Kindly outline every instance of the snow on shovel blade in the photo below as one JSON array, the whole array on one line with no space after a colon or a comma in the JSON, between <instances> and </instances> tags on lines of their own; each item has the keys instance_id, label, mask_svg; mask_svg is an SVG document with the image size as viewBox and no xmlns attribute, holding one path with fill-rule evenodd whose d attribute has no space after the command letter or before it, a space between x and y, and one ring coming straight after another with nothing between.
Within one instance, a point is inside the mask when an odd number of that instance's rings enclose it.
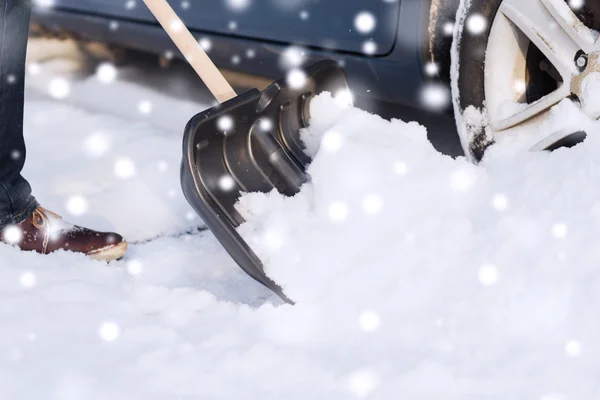
<instances>
[{"instance_id":1,"label":"snow on shovel blade","mask_svg":"<svg viewBox=\"0 0 600 400\"><path fill-rule=\"evenodd\" d=\"M235 229L245 222L234 206L243 192L269 192L276 188L280 193L290 196L299 192L301 185L308 181L306 166L312 161L305 153L299 134L300 129L308 125L310 99L321 92L328 91L334 94L349 89L346 76L335 61L322 61L305 69L306 79L301 88L293 87L283 80L274 83L262 92L254 89L220 105L205 111L193 117L186 127L183 146L182 185L186 199L237 263L247 274L273 291L288 303L293 303L285 295L280 287L265 274L262 262Z\"/></svg>"}]
</instances>

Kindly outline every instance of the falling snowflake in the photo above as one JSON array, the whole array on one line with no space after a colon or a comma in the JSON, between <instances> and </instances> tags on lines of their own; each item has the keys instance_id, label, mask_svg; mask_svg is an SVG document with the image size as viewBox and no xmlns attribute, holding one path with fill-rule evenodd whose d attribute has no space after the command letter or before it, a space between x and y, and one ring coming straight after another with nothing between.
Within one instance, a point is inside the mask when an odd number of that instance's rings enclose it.
<instances>
[{"instance_id":1,"label":"falling snowflake","mask_svg":"<svg viewBox=\"0 0 600 400\"><path fill-rule=\"evenodd\" d=\"M102 340L109 342L114 342L120 337L121 333L121 329L116 323L112 322L105 322L101 324L99 330L99 334Z\"/></svg>"},{"instance_id":2,"label":"falling snowflake","mask_svg":"<svg viewBox=\"0 0 600 400\"><path fill-rule=\"evenodd\" d=\"M80 216L86 213L88 209L88 203L86 199L82 196L72 196L67 200L66 207L67 211L72 215L76 216Z\"/></svg>"},{"instance_id":3,"label":"falling snowflake","mask_svg":"<svg viewBox=\"0 0 600 400\"><path fill-rule=\"evenodd\" d=\"M217 126L221 131L226 132L230 131L233 127L234 123L233 119L229 116L225 115L225 116L220 117L217 122Z\"/></svg>"},{"instance_id":4,"label":"falling snowflake","mask_svg":"<svg viewBox=\"0 0 600 400\"><path fill-rule=\"evenodd\" d=\"M475 35L479 35L483 33L487 27L487 21L485 17L480 14L472 14L467 20L466 25L467 29L471 34Z\"/></svg>"},{"instance_id":5,"label":"falling snowflake","mask_svg":"<svg viewBox=\"0 0 600 400\"><path fill-rule=\"evenodd\" d=\"M451 98L449 89L444 85L436 83L430 83L423 86L421 90L420 97L421 102L424 107L430 110L435 111L439 111L444 109L450 105Z\"/></svg>"},{"instance_id":6,"label":"falling snowflake","mask_svg":"<svg viewBox=\"0 0 600 400\"><path fill-rule=\"evenodd\" d=\"M376 25L376 20L375 16L371 13L366 11L364 11L357 14L354 21L354 25L357 31L362 34L366 34L371 33L375 29Z\"/></svg>"},{"instance_id":7,"label":"falling snowflake","mask_svg":"<svg viewBox=\"0 0 600 400\"><path fill-rule=\"evenodd\" d=\"M453 22L447 22L443 25L443 29L444 35L448 36L452 36L454 31L455 25L455 23Z\"/></svg>"},{"instance_id":8,"label":"falling snowflake","mask_svg":"<svg viewBox=\"0 0 600 400\"><path fill-rule=\"evenodd\" d=\"M455 169L450 176L450 188L456 192L462 193L467 192L473 188L477 180L477 175L475 172L473 167L466 167L466 166Z\"/></svg>"},{"instance_id":9,"label":"falling snowflake","mask_svg":"<svg viewBox=\"0 0 600 400\"><path fill-rule=\"evenodd\" d=\"M55 0L34 0L35 6L41 8L50 8L55 6Z\"/></svg>"},{"instance_id":10,"label":"falling snowflake","mask_svg":"<svg viewBox=\"0 0 600 400\"><path fill-rule=\"evenodd\" d=\"M23 237L23 232L20 227L19 227L15 225L13 225L6 227L3 231L3 237L5 242L11 245L15 245L20 243L22 241Z\"/></svg>"},{"instance_id":11,"label":"falling snowflake","mask_svg":"<svg viewBox=\"0 0 600 400\"><path fill-rule=\"evenodd\" d=\"M376 194L367 195L363 201L363 208L366 213L370 215L377 215L382 211L383 207L383 200L381 196Z\"/></svg>"},{"instance_id":12,"label":"falling snowflake","mask_svg":"<svg viewBox=\"0 0 600 400\"><path fill-rule=\"evenodd\" d=\"M566 224L562 223L557 223L553 225L552 229L552 233L555 238L559 239L563 239L567 236L568 232L568 228Z\"/></svg>"},{"instance_id":13,"label":"falling snowflake","mask_svg":"<svg viewBox=\"0 0 600 400\"><path fill-rule=\"evenodd\" d=\"M141 261L137 260L131 260L127 262L127 272L132 276L139 276L143 271L143 265Z\"/></svg>"},{"instance_id":14,"label":"falling snowflake","mask_svg":"<svg viewBox=\"0 0 600 400\"><path fill-rule=\"evenodd\" d=\"M138 110L141 114L148 115L152 112L153 108L153 106L151 102L147 100L142 100L138 105Z\"/></svg>"},{"instance_id":15,"label":"falling snowflake","mask_svg":"<svg viewBox=\"0 0 600 400\"><path fill-rule=\"evenodd\" d=\"M327 131L323 136L321 143L321 149L326 151L332 153L338 152L341 148L343 144L343 138L341 134L336 131Z\"/></svg>"},{"instance_id":16,"label":"falling snowflake","mask_svg":"<svg viewBox=\"0 0 600 400\"><path fill-rule=\"evenodd\" d=\"M273 123L270 119L264 118L263 117L260 121L260 129L264 131L269 131L273 129Z\"/></svg>"},{"instance_id":17,"label":"falling snowflake","mask_svg":"<svg viewBox=\"0 0 600 400\"><path fill-rule=\"evenodd\" d=\"M165 161L159 161L157 167L160 172L164 172L168 170L169 164Z\"/></svg>"},{"instance_id":18,"label":"falling snowflake","mask_svg":"<svg viewBox=\"0 0 600 400\"><path fill-rule=\"evenodd\" d=\"M26 289L31 289L36 286L37 282L37 278L35 274L32 272L29 271L22 273L20 277L20 282L22 286Z\"/></svg>"},{"instance_id":19,"label":"falling snowflake","mask_svg":"<svg viewBox=\"0 0 600 400\"><path fill-rule=\"evenodd\" d=\"M282 232L277 229L270 229L264 234L263 241L267 248L271 251L277 251L282 248L285 242L284 237Z\"/></svg>"},{"instance_id":20,"label":"falling snowflake","mask_svg":"<svg viewBox=\"0 0 600 400\"><path fill-rule=\"evenodd\" d=\"M346 203L338 201L334 201L336 202L331 203L328 210L329 218L334 222L338 223L342 222L346 220L349 214L349 209Z\"/></svg>"},{"instance_id":21,"label":"falling snowflake","mask_svg":"<svg viewBox=\"0 0 600 400\"><path fill-rule=\"evenodd\" d=\"M82 145L84 152L91 158L97 159L101 157L107 153L111 147L111 141L109 136L103 133L99 132L95 132L88 136L84 141Z\"/></svg>"},{"instance_id":22,"label":"falling snowflake","mask_svg":"<svg viewBox=\"0 0 600 400\"><path fill-rule=\"evenodd\" d=\"M116 162L114 166L114 173L118 178L123 179L130 179L136 175L136 168L135 164L131 159L123 157L124 158L119 158Z\"/></svg>"},{"instance_id":23,"label":"falling snowflake","mask_svg":"<svg viewBox=\"0 0 600 400\"><path fill-rule=\"evenodd\" d=\"M354 102L354 96L351 90L347 89L342 89L337 92L334 97L335 99L336 105L341 108L347 108L352 106Z\"/></svg>"},{"instance_id":24,"label":"falling snowflake","mask_svg":"<svg viewBox=\"0 0 600 400\"><path fill-rule=\"evenodd\" d=\"M369 332L374 332L378 330L381 324L380 318L378 314L373 311L365 311L360 315L359 322L360 326L364 331Z\"/></svg>"},{"instance_id":25,"label":"falling snowflake","mask_svg":"<svg viewBox=\"0 0 600 400\"><path fill-rule=\"evenodd\" d=\"M219 179L219 186L222 190L227 192L233 190L235 187L235 181L230 176L226 175Z\"/></svg>"},{"instance_id":26,"label":"falling snowflake","mask_svg":"<svg viewBox=\"0 0 600 400\"><path fill-rule=\"evenodd\" d=\"M52 79L49 84L48 89L50 96L58 100L62 100L68 97L70 93L70 83L66 79L57 77Z\"/></svg>"},{"instance_id":27,"label":"falling snowflake","mask_svg":"<svg viewBox=\"0 0 600 400\"><path fill-rule=\"evenodd\" d=\"M576 11L580 10L585 4L585 0L569 0L569 3L568 3L571 8Z\"/></svg>"},{"instance_id":28,"label":"falling snowflake","mask_svg":"<svg viewBox=\"0 0 600 400\"><path fill-rule=\"evenodd\" d=\"M287 70L294 68L300 67L304 63L306 59L306 52L303 48L296 46L290 46L283 51L280 58L280 63L283 68Z\"/></svg>"},{"instance_id":29,"label":"falling snowflake","mask_svg":"<svg viewBox=\"0 0 600 400\"><path fill-rule=\"evenodd\" d=\"M301 11L299 15L301 20L305 21L309 19L310 17L310 15L308 11L304 10L302 11Z\"/></svg>"},{"instance_id":30,"label":"falling snowflake","mask_svg":"<svg viewBox=\"0 0 600 400\"><path fill-rule=\"evenodd\" d=\"M508 207L508 199L506 195L501 194L497 194L493 197L492 202L492 204L495 209L499 211L505 211Z\"/></svg>"},{"instance_id":31,"label":"falling snowflake","mask_svg":"<svg viewBox=\"0 0 600 400\"><path fill-rule=\"evenodd\" d=\"M425 71L428 76L433 77L431 76L436 76L439 72L439 67L437 63L433 62L428 62L425 66Z\"/></svg>"},{"instance_id":32,"label":"falling snowflake","mask_svg":"<svg viewBox=\"0 0 600 400\"><path fill-rule=\"evenodd\" d=\"M498 270L496 266L490 264L486 264L481 267L478 273L478 278L480 282L483 286L493 286L498 282L499 278L499 274Z\"/></svg>"},{"instance_id":33,"label":"falling snowflake","mask_svg":"<svg viewBox=\"0 0 600 400\"><path fill-rule=\"evenodd\" d=\"M377 50L377 45L375 42L371 41L367 41L363 43L362 50L364 54L371 55L375 54Z\"/></svg>"},{"instance_id":34,"label":"falling snowflake","mask_svg":"<svg viewBox=\"0 0 600 400\"><path fill-rule=\"evenodd\" d=\"M199 44L201 47L205 52L209 52L211 50L212 46L212 42L210 39L206 38L202 38L199 40Z\"/></svg>"},{"instance_id":35,"label":"falling snowflake","mask_svg":"<svg viewBox=\"0 0 600 400\"><path fill-rule=\"evenodd\" d=\"M41 67L39 63L35 62L32 62L27 64L27 73L33 76L38 75L41 71Z\"/></svg>"},{"instance_id":36,"label":"falling snowflake","mask_svg":"<svg viewBox=\"0 0 600 400\"><path fill-rule=\"evenodd\" d=\"M355 397L360 398L366 398L378 387L380 383L380 379L378 375L373 371L364 369L366 370L357 371L352 375L349 380L349 390Z\"/></svg>"},{"instance_id":37,"label":"falling snowflake","mask_svg":"<svg viewBox=\"0 0 600 400\"><path fill-rule=\"evenodd\" d=\"M575 340L571 340L566 343L565 347L565 351L568 356L573 357L577 357L581 354L582 348L582 346L580 342Z\"/></svg>"},{"instance_id":38,"label":"falling snowflake","mask_svg":"<svg viewBox=\"0 0 600 400\"><path fill-rule=\"evenodd\" d=\"M250 6L252 1L248 0L226 0L227 7L231 10L234 11L243 11L247 10Z\"/></svg>"},{"instance_id":39,"label":"falling snowflake","mask_svg":"<svg viewBox=\"0 0 600 400\"><path fill-rule=\"evenodd\" d=\"M112 63L108 62L104 62L98 66L96 72L96 76L100 82L105 83L110 83L114 82L117 77L118 72L116 67Z\"/></svg>"},{"instance_id":40,"label":"falling snowflake","mask_svg":"<svg viewBox=\"0 0 600 400\"><path fill-rule=\"evenodd\" d=\"M402 162L397 162L394 166L394 172L397 174L402 176L407 174L408 172L408 166L406 163Z\"/></svg>"},{"instance_id":41,"label":"falling snowflake","mask_svg":"<svg viewBox=\"0 0 600 400\"><path fill-rule=\"evenodd\" d=\"M307 77L306 73L300 69L292 69L287 75L286 81L291 88L295 89L299 89L304 87L306 83Z\"/></svg>"}]
</instances>

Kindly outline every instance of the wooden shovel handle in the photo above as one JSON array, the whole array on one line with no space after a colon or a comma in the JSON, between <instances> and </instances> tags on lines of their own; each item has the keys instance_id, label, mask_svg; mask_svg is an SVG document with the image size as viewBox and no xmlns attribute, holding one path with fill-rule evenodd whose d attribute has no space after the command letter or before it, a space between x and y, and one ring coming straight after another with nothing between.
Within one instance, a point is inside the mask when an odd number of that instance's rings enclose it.
<instances>
[{"instance_id":1,"label":"wooden shovel handle","mask_svg":"<svg viewBox=\"0 0 600 400\"><path fill-rule=\"evenodd\" d=\"M200 77L217 100L221 103L238 96L212 61L166 0L144 0L145 3L155 17Z\"/></svg>"}]
</instances>

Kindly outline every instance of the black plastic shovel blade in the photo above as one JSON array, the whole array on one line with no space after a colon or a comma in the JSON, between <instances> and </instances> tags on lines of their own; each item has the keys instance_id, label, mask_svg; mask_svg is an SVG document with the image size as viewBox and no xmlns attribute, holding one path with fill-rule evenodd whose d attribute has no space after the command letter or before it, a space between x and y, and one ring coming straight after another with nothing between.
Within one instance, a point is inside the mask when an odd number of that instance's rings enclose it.
<instances>
[{"instance_id":1,"label":"black plastic shovel blade","mask_svg":"<svg viewBox=\"0 0 600 400\"><path fill-rule=\"evenodd\" d=\"M306 81L300 89L290 87L285 80L275 82L262 92L254 89L218 106L194 116L186 127L183 145L182 186L186 199L237 263L247 274L273 291L288 303L293 303L285 295L280 287L265 274L262 262L236 231L244 221L234 206L243 192L269 192L276 188L282 194L291 196L299 192L301 186L308 181L306 167L311 160L305 153L299 134L301 128L308 126L310 99L318 94L327 90L333 94L349 89L346 76L335 61L322 61L305 69Z\"/></svg>"}]
</instances>

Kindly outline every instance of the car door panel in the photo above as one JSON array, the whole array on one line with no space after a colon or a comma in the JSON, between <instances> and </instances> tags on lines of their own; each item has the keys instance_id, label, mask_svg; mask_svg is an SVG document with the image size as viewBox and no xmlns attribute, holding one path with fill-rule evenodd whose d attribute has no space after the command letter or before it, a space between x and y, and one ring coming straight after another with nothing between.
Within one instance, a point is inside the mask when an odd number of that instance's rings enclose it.
<instances>
[{"instance_id":1,"label":"car door panel","mask_svg":"<svg viewBox=\"0 0 600 400\"><path fill-rule=\"evenodd\" d=\"M358 0L168 0L182 18L188 27L196 31L232 35L266 41L302 44L306 46L342 51L362 53L366 42L375 42L375 55L386 55L393 49L399 20L400 0L374 0L370 1ZM83 12L150 23L156 23L141 0L54 0L55 8ZM354 23L355 19L362 11L374 16L375 26L372 31L365 33L358 32Z\"/></svg>"}]
</instances>

